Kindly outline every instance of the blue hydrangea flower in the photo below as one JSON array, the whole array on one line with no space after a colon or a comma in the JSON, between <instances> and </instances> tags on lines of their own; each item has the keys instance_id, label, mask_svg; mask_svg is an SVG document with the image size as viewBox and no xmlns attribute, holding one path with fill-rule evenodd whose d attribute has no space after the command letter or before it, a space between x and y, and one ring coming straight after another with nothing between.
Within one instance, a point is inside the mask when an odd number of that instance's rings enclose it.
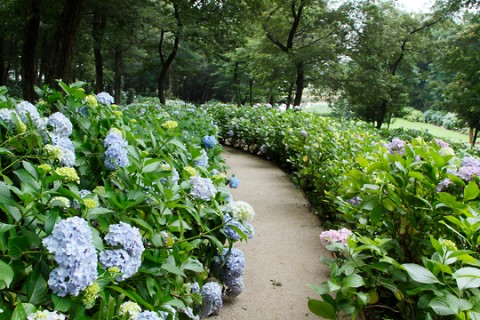
<instances>
[{"instance_id":1,"label":"blue hydrangea flower","mask_svg":"<svg viewBox=\"0 0 480 320\"><path fill-rule=\"evenodd\" d=\"M206 151L202 149L201 151L201 155L200 156L196 158L195 163L196 166L205 168L208 166L208 162L209 160L208 155Z\"/></svg>"},{"instance_id":2,"label":"blue hydrangea flower","mask_svg":"<svg viewBox=\"0 0 480 320\"><path fill-rule=\"evenodd\" d=\"M461 166L470 167L480 167L480 159L478 159L474 157L470 156L467 156L462 159L462 161Z\"/></svg>"},{"instance_id":3,"label":"blue hydrangea flower","mask_svg":"<svg viewBox=\"0 0 480 320\"><path fill-rule=\"evenodd\" d=\"M105 250L100 253L99 260L101 264L104 269L108 269L114 267L118 268L121 274L114 279L117 281L123 281L133 276L137 272L141 265L141 256L133 256L129 255L127 251L123 249L116 249L114 250Z\"/></svg>"},{"instance_id":4,"label":"blue hydrangea flower","mask_svg":"<svg viewBox=\"0 0 480 320\"><path fill-rule=\"evenodd\" d=\"M107 135L104 141L104 147L107 148L115 145L119 145L123 147L125 147L128 145L127 141L123 138L121 133L118 129L116 130L110 130Z\"/></svg>"},{"instance_id":5,"label":"blue hydrangea flower","mask_svg":"<svg viewBox=\"0 0 480 320\"><path fill-rule=\"evenodd\" d=\"M227 136L232 137L234 135L234 131L233 130L229 130L227 133Z\"/></svg>"},{"instance_id":6,"label":"blue hydrangea flower","mask_svg":"<svg viewBox=\"0 0 480 320\"><path fill-rule=\"evenodd\" d=\"M108 170L114 170L120 167L125 167L129 164L128 153L126 148L127 142L122 136L118 129L114 131L112 128L107 135L104 141L104 147L108 149L105 152L105 165Z\"/></svg>"},{"instance_id":7,"label":"blue hydrangea flower","mask_svg":"<svg viewBox=\"0 0 480 320\"><path fill-rule=\"evenodd\" d=\"M207 135L202 138L202 142L203 144L207 149L212 148L217 144L217 141L214 135L210 136Z\"/></svg>"},{"instance_id":8,"label":"blue hydrangea flower","mask_svg":"<svg viewBox=\"0 0 480 320\"><path fill-rule=\"evenodd\" d=\"M52 134L51 138L53 147L54 146L56 146L60 147L61 151L60 164L67 167L71 167L74 166L76 159L75 151L73 143L68 137L55 135L56 134Z\"/></svg>"},{"instance_id":9,"label":"blue hydrangea flower","mask_svg":"<svg viewBox=\"0 0 480 320\"><path fill-rule=\"evenodd\" d=\"M72 133L72 124L68 118L61 113L60 112L56 112L49 117L47 121L47 125L53 127L54 132L55 136L62 137L69 137Z\"/></svg>"},{"instance_id":10,"label":"blue hydrangea flower","mask_svg":"<svg viewBox=\"0 0 480 320\"><path fill-rule=\"evenodd\" d=\"M234 241L238 241L242 238L241 237L237 232L237 231L232 228L232 226L238 229L246 235L248 239L249 239L253 238L254 234L254 230L252 225L250 223L246 223L246 226L239 221L234 219L230 216L226 214L223 219L225 224L223 228L222 229L227 238Z\"/></svg>"},{"instance_id":11,"label":"blue hydrangea flower","mask_svg":"<svg viewBox=\"0 0 480 320\"><path fill-rule=\"evenodd\" d=\"M177 172L176 168L172 168L172 175L171 179L172 183L176 185L180 179L180 177L178 171Z\"/></svg>"},{"instance_id":12,"label":"blue hydrangea flower","mask_svg":"<svg viewBox=\"0 0 480 320\"><path fill-rule=\"evenodd\" d=\"M156 312L150 311L144 311L139 314L135 320L162 320L166 319L166 316L164 312L160 312L160 314Z\"/></svg>"},{"instance_id":13,"label":"blue hydrangea flower","mask_svg":"<svg viewBox=\"0 0 480 320\"><path fill-rule=\"evenodd\" d=\"M97 256L93 241L92 231L90 229L86 220L78 217L71 217L56 224L51 235L43 239L42 243L50 253L54 254L54 258L59 266L52 271L48 281L48 285L53 292L59 296L63 297L69 294L77 297L79 293L94 282L97 278Z\"/></svg>"},{"instance_id":14,"label":"blue hydrangea flower","mask_svg":"<svg viewBox=\"0 0 480 320\"><path fill-rule=\"evenodd\" d=\"M107 149L105 153L105 157L106 157L104 162L107 169L110 170L115 170L119 167L125 167L129 164L128 153L127 149L124 148L119 145L113 145Z\"/></svg>"},{"instance_id":15,"label":"blue hydrangea flower","mask_svg":"<svg viewBox=\"0 0 480 320\"><path fill-rule=\"evenodd\" d=\"M109 246L117 246L127 250L128 254L134 256L143 255L144 247L141 235L139 229L128 224L123 222L118 223L120 224L109 225L109 231L104 239Z\"/></svg>"},{"instance_id":16,"label":"blue hydrangea flower","mask_svg":"<svg viewBox=\"0 0 480 320\"><path fill-rule=\"evenodd\" d=\"M239 182L240 182L238 178L231 176L233 177L229 178L229 186L232 188L237 188L239 186Z\"/></svg>"},{"instance_id":17,"label":"blue hydrangea flower","mask_svg":"<svg viewBox=\"0 0 480 320\"><path fill-rule=\"evenodd\" d=\"M397 138L393 138L391 142L385 145L385 146L389 151L391 154L395 154L404 155L406 151L405 148L405 141L402 140Z\"/></svg>"},{"instance_id":18,"label":"blue hydrangea flower","mask_svg":"<svg viewBox=\"0 0 480 320\"><path fill-rule=\"evenodd\" d=\"M202 304L201 309L199 313L200 318L204 318L209 316L218 314L223 305L222 294L222 287L218 283L214 282L208 282L203 286L201 294L202 296Z\"/></svg>"},{"instance_id":19,"label":"blue hydrangea flower","mask_svg":"<svg viewBox=\"0 0 480 320\"><path fill-rule=\"evenodd\" d=\"M3 108L1 109L0 110L0 120L2 120L7 125L10 130L12 130L15 128L15 124L13 119L14 115L18 117L19 120L20 118L16 112L17 111L9 109Z\"/></svg>"},{"instance_id":20,"label":"blue hydrangea flower","mask_svg":"<svg viewBox=\"0 0 480 320\"><path fill-rule=\"evenodd\" d=\"M22 101L16 105L16 109L17 113L20 117L20 119L26 124L30 124L31 122L34 126L34 127L40 130L42 130L46 128L46 123L45 119L41 117L37 109L34 105L27 101Z\"/></svg>"},{"instance_id":21,"label":"blue hydrangea flower","mask_svg":"<svg viewBox=\"0 0 480 320\"><path fill-rule=\"evenodd\" d=\"M350 199L349 199L345 201L355 207L360 205L362 201L362 198L358 195Z\"/></svg>"},{"instance_id":22,"label":"blue hydrangea flower","mask_svg":"<svg viewBox=\"0 0 480 320\"><path fill-rule=\"evenodd\" d=\"M92 193L90 190L89 190L83 189L79 191L79 194L82 199L86 199L84 198ZM74 199L72 205L72 207L76 209L80 209L80 205L78 201L79 200Z\"/></svg>"},{"instance_id":23,"label":"blue hydrangea flower","mask_svg":"<svg viewBox=\"0 0 480 320\"><path fill-rule=\"evenodd\" d=\"M227 287L226 294L231 297L236 297L242 292L243 288L243 276L245 268L245 261L244 256L242 251L236 248L229 249L225 248L222 253L214 258L214 262L212 266L213 271L224 284Z\"/></svg>"},{"instance_id":24,"label":"blue hydrangea flower","mask_svg":"<svg viewBox=\"0 0 480 320\"><path fill-rule=\"evenodd\" d=\"M191 195L195 198L204 200L208 201L212 199L214 197L217 192L217 191L211 180L207 178L197 177L199 176L192 176L189 181L191 185L191 189L190 194Z\"/></svg>"},{"instance_id":25,"label":"blue hydrangea flower","mask_svg":"<svg viewBox=\"0 0 480 320\"><path fill-rule=\"evenodd\" d=\"M301 130L300 133L304 138L307 138L308 137L308 133L304 130Z\"/></svg>"},{"instance_id":26,"label":"blue hydrangea flower","mask_svg":"<svg viewBox=\"0 0 480 320\"><path fill-rule=\"evenodd\" d=\"M118 281L122 281L134 275L138 270L141 265L141 260L144 249L142 238L140 234L139 229L123 222L118 223L120 224L110 225L108 234L103 238L109 246L116 247L120 249L106 250L100 253L100 262L105 269L113 267L117 267L122 274L115 279Z\"/></svg>"},{"instance_id":27,"label":"blue hydrangea flower","mask_svg":"<svg viewBox=\"0 0 480 320\"><path fill-rule=\"evenodd\" d=\"M114 98L107 92L101 92L96 95L96 97L98 102L105 105L110 106L113 102L114 104Z\"/></svg>"}]
</instances>

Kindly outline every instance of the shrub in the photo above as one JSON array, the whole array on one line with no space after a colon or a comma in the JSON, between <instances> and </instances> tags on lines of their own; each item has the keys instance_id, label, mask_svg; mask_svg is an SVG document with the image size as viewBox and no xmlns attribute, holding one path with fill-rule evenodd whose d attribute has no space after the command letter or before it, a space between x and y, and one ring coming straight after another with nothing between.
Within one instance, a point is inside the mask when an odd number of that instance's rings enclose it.
<instances>
[{"instance_id":1,"label":"shrub","mask_svg":"<svg viewBox=\"0 0 480 320\"><path fill-rule=\"evenodd\" d=\"M333 258L325 259L330 268L330 279L318 286L312 285L313 290L319 294L320 299L310 299L308 303L311 311L324 318L335 319L343 317L378 319L437 319L444 318L474 319L480 316L479 281L480 273L478 232L480 191L479 187L480 159L469 156L467 149L455 149L448 143L424 133L425 139L415 136L418 132L406 130L391 132L373 130L370 126L332 120L309 114L263 109L238 108L215 105L206 107L220 125L220 134L224 142L275 160L291 170L294 179L321 208L316 208L324 222L326 218L333 229L321 235L322 240L333 253Z\"/></svg>"},{"instance_id":2,"label":"shrub","mask_svg":"<svg viewBox=\"0 0 480 320\"><path fill-rule=\"evenodd\" d=\"M405 114L404 114L403 118L409 121L416 122L423 122L425 121L423 112L419 110L415 109L411 107L407 107L403 109L403 110Z\"/></svg>"},{"instance_id":3,"label":"shrub","mask_svg":"<svg viewBox=\"0 0 480 320\"><path fill-rule=\"evenodd\" d=\"M201 293L191 291L194 284L202 287L211 276L211 265L218 254L232 247L235 241L248 238L246 234L237 228L229 230L229 240L225 234L224 212L231 199L220 145L212 143L208 149L202 147L201 137L218 135L210 116L195 108L163 107L149 103L118 106L111 104L111 97L106 93L96 96L84 93L81 82L69 85L59 83L65 94L46 88L39 92L42 98L36 106L7 97L5 88L0 88L0 136L2 142L0 148L0 239L2 256L0 260L1 319L25 319L28 314L59 316L50 309L66 315L71 319L120 319L124 314L134 315L160 312L164 319L177 319L182 314L198 314L201 309ZM196 197L193 175L210 186L208 196ZM200 156L203 160L201 167L195 162Z\"/></svg>"}]
</instances>

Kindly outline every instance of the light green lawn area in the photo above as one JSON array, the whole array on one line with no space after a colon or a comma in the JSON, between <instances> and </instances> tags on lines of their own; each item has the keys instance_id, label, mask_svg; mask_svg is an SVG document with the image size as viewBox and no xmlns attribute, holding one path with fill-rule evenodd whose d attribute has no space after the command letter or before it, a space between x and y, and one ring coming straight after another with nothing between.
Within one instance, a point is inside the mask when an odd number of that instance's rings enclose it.
<instances>
[{"instance_id":1,"label":"light green lawn area","mask_svg":"<svg viewBox=\"0 0 480 320\"><path fill-rule=\"evenodd\" d=\"M393 122L390 126L391 129L399 128L423 130L427 130L431 134L439 138L449 139L453 141L468 143L468 135L464 134L437 126L429 124L417 122L413 122L400 118L395 118ZM307 103L302 106L303 110L307 112L312 112L322 114L327 114L331 112L331 110L326 102L313 102L311 103ZM386 127L386 124L383 125Z\"/></svg>"},{"instance_id":2,"label":"light green lawn area","mask_svg":"<svg viewBox=\"0 0 480 320\"><path fill-rule=\"evenodd\" d=\"M303 111L317 113L322 114L326 114L331 112L331 110L329 107L327 102L312 102L308 103L302 104L302 109Z\"/></svg>"},{"instance_id":3,"label":"light green lawn area","mask_svg":"<svg viewBox=\"0 0 480 320\"><path fill-rule=\"evenodd\" d=\"M414 122L399 118L396 118L390 126L393 129L402 127L408 129L426 130L429 133L437 137L442 138L449 139L453 141L462 142L468 143L468 135L464 134L454 131L445 129L445 128L426 123Z\"/></svg>"}]
</instances>

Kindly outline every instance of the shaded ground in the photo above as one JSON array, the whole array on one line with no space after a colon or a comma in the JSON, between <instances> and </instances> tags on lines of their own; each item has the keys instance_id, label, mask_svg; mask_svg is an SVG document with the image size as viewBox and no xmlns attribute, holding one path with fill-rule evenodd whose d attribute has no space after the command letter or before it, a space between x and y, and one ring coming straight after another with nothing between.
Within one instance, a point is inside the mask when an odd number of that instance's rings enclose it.
<instances>
[{"instance_id":1,"label":"shaded ground","mask_svg":"<svg viewBox=\"0 0 480 320\"><path fill-rule=\"evenodd\" d=\"M319 298L306 284L319 284L328 277L328 269L318 261L321 256L328 255L328 251L323 248L318 237L321 231L318 218L309 210L309 206L302 193L296 189L284 172L266 161L230 148L225 148L223 156L230 168L229 174L233 174L240 179L239 189L232 189L234 200L244 200L254 207L256 214L253 224L255 231L255 237L247 243L239 243L235 246L243 250L246 259L245 288L242 294L231 302L226 301L219 315L208 319L231 320L319 319L310 313L307 306L308 297Z\"/></svg>"}]
</instances>

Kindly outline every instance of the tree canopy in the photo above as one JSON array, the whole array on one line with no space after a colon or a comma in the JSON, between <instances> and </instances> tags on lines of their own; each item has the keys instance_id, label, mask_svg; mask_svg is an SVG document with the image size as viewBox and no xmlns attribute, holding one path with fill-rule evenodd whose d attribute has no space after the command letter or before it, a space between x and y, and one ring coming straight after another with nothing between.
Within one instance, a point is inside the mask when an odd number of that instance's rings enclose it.
<instances>
[{"instance_id":1,"label":"tree canopy","mask_svg":"<svg viewBox=\"0 0 480 320\"><path fill-rule=\"evenodd\" d=\"M400 10L395 1L353 0L334 1L314 0L203 0L191 1L183 0L101 1L5 0L0 3L0 85L7 84L13 94L28 100L35 100L34 86L55 86L58 79L68 82L83 80L94 92L109 91L119 103L136 94L157 96L162 104L169 98L178 98L200 103L213 99L241 104L262 102L300 105L305 98L305 89L324 98L328 96L335 100L344 99L357 117L380 126L407 105L419 108L442 108L456 111L473 125L473 113L465 114L464 110L476 110L478 86L471 71L477 57L478 30L473 28L479 12L468 13L469 8L478 8L480 2L476 0L437 0L434 13L416 14Z\"/></svg>"}]
</instances>

